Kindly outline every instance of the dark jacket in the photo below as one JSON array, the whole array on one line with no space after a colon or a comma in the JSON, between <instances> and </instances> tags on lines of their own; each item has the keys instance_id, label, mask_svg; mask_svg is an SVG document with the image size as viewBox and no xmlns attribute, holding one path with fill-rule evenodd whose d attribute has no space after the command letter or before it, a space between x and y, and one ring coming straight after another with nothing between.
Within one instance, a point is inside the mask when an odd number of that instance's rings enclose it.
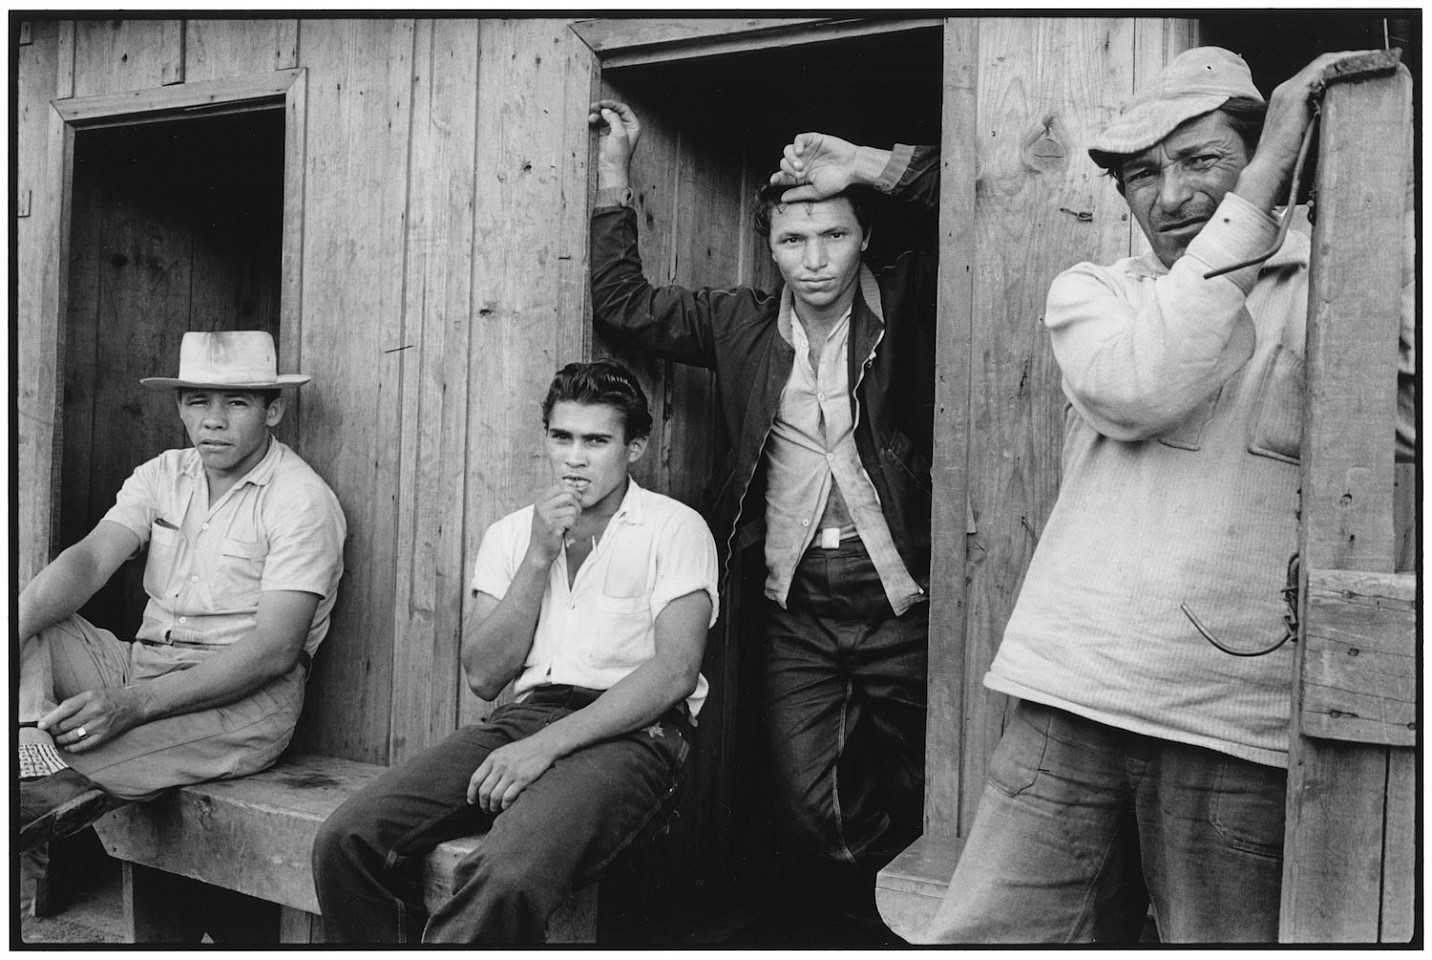
<instances>
[{"instance_id":1,"label":"dark jacket","mask_svg":"<svg viewBox=\"0 0 1432 960\"><path fill-rule=\"evenodd\" d=\"M726 558L764 540L764 474L757 469L794 361L794 351L777 330L780 296L743 287L722 290L651 286L645 279L638 253L636 213L629 208L613 206L595 209L591 223L592 291L595 322L607 333L665 358L714 370L723 419L732 450L708 491L708 516ZM876 274L885 321L883 326L857 292L852 312L848 354L856 444L863 465L875 487L893 540L911 576L928 589L929 570L937 232L931 228L923 250L902 254L894 264ZM892 194L927 207L925 217L933 228L939 193L939 152L918 146Z\"/></svg>"}]
</instances>

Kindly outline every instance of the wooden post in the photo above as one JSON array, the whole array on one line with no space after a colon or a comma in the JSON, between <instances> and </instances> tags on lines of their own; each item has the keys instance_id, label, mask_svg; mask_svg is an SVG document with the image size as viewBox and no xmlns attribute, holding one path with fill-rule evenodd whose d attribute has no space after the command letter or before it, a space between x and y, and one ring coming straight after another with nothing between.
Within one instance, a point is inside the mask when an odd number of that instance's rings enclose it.
<instances>
[{"instance_id":1,"label":"wooden post","mask_svg":"<svg viewBox=\"0 0 1432 960\"><path fill-rule=\"evenodd\" d=\"M1409 938L1413 931L1413 748L1416 705L1414 580L1394 575L1393 427L1397 407L1395 371L1405 259L1391 253L1411 241L1405 230L1405 189L1410 167L1411 81L1406 69L1398 67L1379 76L1331 77L1324 99L1307 328L1307 388L1302 460L1300 635L1295 657L1280 939L1286 942L1370 942Z\"/></svg>"}]
</instances>

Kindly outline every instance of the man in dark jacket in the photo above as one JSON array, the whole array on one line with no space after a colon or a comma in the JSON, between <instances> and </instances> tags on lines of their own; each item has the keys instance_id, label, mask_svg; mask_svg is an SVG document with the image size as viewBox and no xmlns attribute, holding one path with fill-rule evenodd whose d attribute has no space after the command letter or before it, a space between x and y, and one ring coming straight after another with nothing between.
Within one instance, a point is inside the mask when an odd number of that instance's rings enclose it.
<instances>
[{"instance_id":1,"label":"man in dark jacket","mask_svg":"<svg viewBox=\"0 0 1432 960\"><path fill-rule=\"evenodd\" d=\"M592 220L592 289L595 320L604 331L664 357L714 370L732 454L716 485L712 522L728 564L761 543L765 560L761 607L761 698L785 827L805 852L834 867L823 886L834 905L873 915L873 874L920 833L923 799L936 260L933 228L927 250L905 254L877 275L861 262L871 234L867 206L875 190L919 204L932 226L938 199L938 152L926 147L870 148L818 133L801 134L785 147L779 170L762 192L756 223L785 282L778 292L653 287L643 276L627 169L641 129L629 106L604 99L592 105L589 121L600 129L598 196Z\"/></svg>"}]
</instances>

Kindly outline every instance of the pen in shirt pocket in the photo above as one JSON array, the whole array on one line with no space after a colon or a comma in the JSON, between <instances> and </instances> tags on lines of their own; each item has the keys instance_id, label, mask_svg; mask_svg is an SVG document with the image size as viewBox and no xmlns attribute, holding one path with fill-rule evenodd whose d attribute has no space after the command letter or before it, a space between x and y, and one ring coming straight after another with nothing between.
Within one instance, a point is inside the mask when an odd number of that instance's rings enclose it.
<instances>
[{"instance_id":1,"label":"pen in shirt pocket","mask_svg":"<svg viewBox=\"0 0 1432 960\"><path fill-rule=\"evenodd\" d=\"M169 529L178 530L177 526L161 517L155 519L156 525Z\"/></svg>"}]
</instances>

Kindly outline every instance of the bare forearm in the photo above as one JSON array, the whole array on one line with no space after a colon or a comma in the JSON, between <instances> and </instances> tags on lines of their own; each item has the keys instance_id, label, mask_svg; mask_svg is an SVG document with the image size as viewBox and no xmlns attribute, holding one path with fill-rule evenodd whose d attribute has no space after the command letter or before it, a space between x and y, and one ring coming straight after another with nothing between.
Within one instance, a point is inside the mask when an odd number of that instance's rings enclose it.
<instances>
[{"instance_id":1,"label":"bare forearm","mask_svg":"<svg viewBox=\"0 0 1432 960\"><path fill-rule=\"evenodd\" d=\"M533 736L545 740L554 757L561 757L598 742L620 736L651 724L695 689L696 679L687 669L657 658L647 662L612 687L590 705L552 724Z\"/></svg>"},{"instance_id":2,"label":"bare forearm","mask_svg":"<svg viewBox=\"0 0 1432 960\"><path fill-rule=\"evenodd\" d=\"M77 546L66 550L31 580L22 591L18 599L19 637L27 638L73 614L102 586L105 580L88 554Z\"/></svg>"},{"instance_id":3,"label":"bare forearm","mask_svg":"<svg viewBox=\"0 0 1432 960\"><path fill-rule=\"evenodd\" d=\"M491 699L522 667L531 648L550 564L530 555L523 563L504 596L494 609L466 630L462 647L462 663L470 688L485 699Z\"/></svg>"},{"instance_id":4,"label":"bare forearm","mask_svg":"<svg viewBox=\"0 0 1432 960\"><path fill-rule=\"evenodd\" d=\"M227 705L241 699L288 672L296 665L298 649L283 650L261 644L240 643L218 651L196 666L136 684L127 689L133 694L138 715L142 723Z\"/></svg>"}]
</instances>

